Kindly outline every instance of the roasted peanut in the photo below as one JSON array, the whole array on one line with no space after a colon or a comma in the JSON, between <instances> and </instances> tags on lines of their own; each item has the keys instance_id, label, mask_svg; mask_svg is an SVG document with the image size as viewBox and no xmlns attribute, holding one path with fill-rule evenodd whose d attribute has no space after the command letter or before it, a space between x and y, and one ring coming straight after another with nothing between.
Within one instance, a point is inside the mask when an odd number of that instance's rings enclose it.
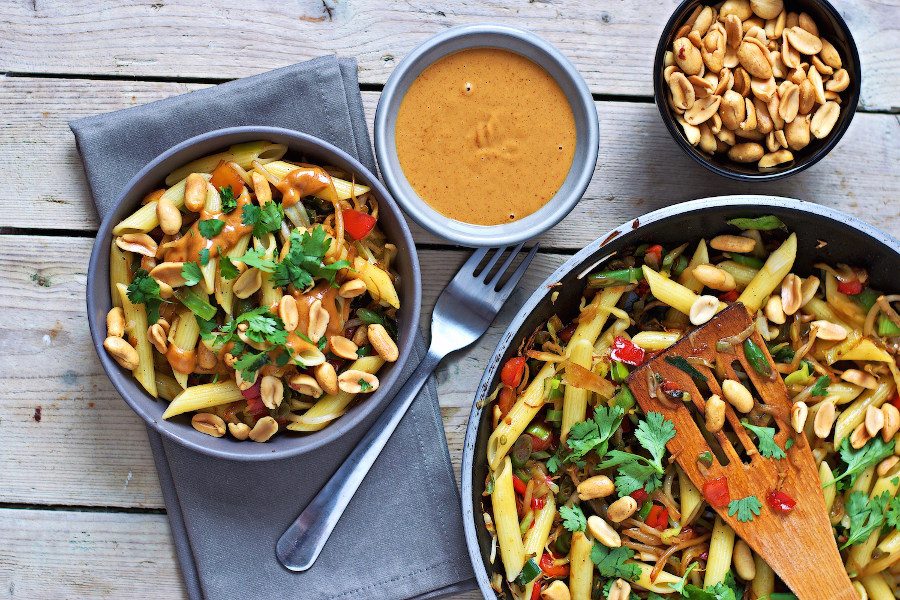
<instances>
[{"instance_id":1,"label":"roasted peanut","mask_svg":"<svg viewBox=\"0 0 900 600\"><path fill-rule=\"evenodd\" d=\"M167 261L160 264L155 267L149 272L150 276L157 280L161 284L163 283L172 288L184 286L185 280L182 275L182 270L185 262L171 262Z\"/></svg>"},{"instance_id":2,"label":"roasted peanut","mask_svg":"<svg viewBox=\"0 0 900 600\"><path fill-rule=\"evenodd\" d=\"M358 370L351 369L341 373L338 377L338 387L343 391L353 394L373 392L378 389L379 381L377 377L373 374Z\"/></svg>"},{"instance_id":3,"label":"roasted peanut","mask_svg":"<svg viewBox=\"0 0 900 600\"><path fill-rule=\"evenodd\" d=\"M886 458L879 463L876 469L876 472L879 477L885 477L891 474L894 469L900 461L900 457L896 456L891 456Z\"/></svg>"},{"instance_id":4,"label":"roasted peanut","mask_svg":"<svg viewBox=\"0 0 900 600\"><path fill-rule=\"evenodd\" d=\"M370 324L367 329L368 341L379 356L387 362L395 362L399 357L399 350L397 345L386 330L384 326L380 324Z\"/></svg>"},{"instance_id":5,"label":"roasted peanut","mask_svg":"<svg viewBox=\"0 0 900 600\"><path fill-rule=\"evenodd\" d=\"M684 114L684 120L690 125L698 125L705 122L709 119L718 111L721 101L721 97L717 95L712 95L695 101L689 109Z\"/></svg>"},{"instance_id":6,"label":"roasted peanut","mask_svg":"<svg viewBox=\"0 0 900 600\"><path fill-rule=\"evenodd\" d=\"M183 219L181 212L172 201L167 198L163 197L158 200L156 212L160 227L164 234L169 235L174 235L178 233L182 227Z\"/></svg>"},{"instance_id":7,"label":"roasted peanut","mask_svg":"<svg viewBox=\"0 0 900 600\"><path fill-rule=\"evenodd\" d=\"M236 278L233 287L233 292L236 297L242 299L248 298L258 291L262 285L262 274L260 270L256 268L249 268Z\"/></svg>"},{"instance_id":8,"label":"roasted peanut","mask_svg":"<svg viewBox=\"0 0 900 600\"><path fill-rule=\"evenodd\" d=\"M853 449L861 449L872 437L868 432L865 421L856 427L850 436L850 444Z\"/></svg>"},{"instance_id":9,"label":"roasted peanut","mask_svg":"<svg viewBox=\"0 0 900 600\"><path fill-rule=\"evenodd\" d=\"M799 111L799 100L800 94L798 86L791 82L785 82L788 84L780 91L779 116L783 119L786 124L792 122L796 117Z\"/></svg>"},{"instance_id":10,"label":"roasted peanut","mask_svg":"<svg viewBox=\"0 0 900 600\"><path fill-rule=\"evenodd\" d=\"M107 351L119 365L128 370L135 370L139 365L140 360L136 349L127 341L121 337L110 336L106 338L103 345Z\"/></svg>"},{"instance_id":11,"label":"roasted peanut","mask_svg":"<svg viewBox=\"0 0 900 600\"><path fill-rule=\"evenodd\" d=\"M350 340L342 336L337 335L329 337L329 343L331 351L338 357L350 360L355 360L358 356L358 347Z\"/></svg>"},{"instance_id":12,"label":"roasted peanut","mask_svg":"<svg viewBox=\"0 0 900 600\"><path fill-rule=\"evenodd\" d=\"M754 77L765 80L773 76L772 67L768 57L767 51L758 43L753 42L756 38L748 38L743 40L737 50L737 57L741 66Z\"/></svg>"},{"instance_id":13,"label":"roasted peanut","mask_svg":"<svg viewBox=\"0 0 900 600\"><path fill-rule=\"evenodd\" d=\"M262 443L268 441L278 430L278 423L272 416L265 416L257 422L247 436L253 441Z\"/></svg>"},{"instance_id":14,"label":"roasted peanut","mask_svg":"<svg viewBox=\"0 0 900 600\"><path fill-rule=\"evenodd\" d=\"M746 236L726 235L719 235L711 239L709 243L712 248L723 252L744 253L752 252L755 249L756 243L754 239Z\"/></svg>"},{"instance_id":15,"label":"roasted peanut","mask_svg":"<svg viewBox=\"0 0 900 600\"><path fill-rule=\"evenodd\" d=\"M369 342L367 328L363 326L359 326L355 330L351 339L357 347L361 347L367 344Z\"/></svg>"},{"instance_id":16,"label":"roasted peanut","mask_svg":"<svg viewBox=\"0 0 900 600\"><path fill-rule=\"evenodd\" d=\"M155 323L148 328L147 336L149 341L160 354L165 354L168 348L168 344L166 332L159 323Z\"/></svg>"},{"instance_id":17,"label":"roasted peanut","mask_svg":"<svg viewBox=\"0 0 900 600\"><path fill-rule=\"evenodd\" d=\"M288 386L303 395L310 396L314 398L320 398L323 394L323 389L314 377L306 374L295 374L288 381Z\"/></svg>"},{"instance_id":18,"label":"roasted peanut","mask_svg":"<svg viewBox=\"0 0 900 600\"><path fill-rule=\"evenodd\" d=\"M722 383L721 389L726 400L738 411L742 413L748 413L753 409L754 401L751 392L742 384L736 380L726 379Z\"/></svg>"},{"instance_id":19,"label":"roasted peanut","mask_svg":"<svg viewBox=\"0 0 900 600\"><path fill-rule=\"evenodd\" d=\"M782 306L782 302L780 296L774 295L767 300L764 310L765 316L772 322L779 325L786 323L786 316Z\"/></svg>"},{"instance_id":20,"label":"roasted peanut","mask_svg":"<svg viewBox=\"0 0 900 600\"><path fill-rule=\"evenodd\" d=\"M834 69L838 69L842 68L842 62L839 54L833 45L824 38L819 38L822 44L822 48L818 55L825 64Z\"/></svg>"},{"instance_id":21,"label":"roasted peanut","mask_svg":"<svg viewBox=\"0 0 900 600\"><path fill-rule=\"evenodd\" d=\"M682 72L674 72L668 81L672 98L672 102L674 107L681 110L688 110L694 104L696 97L693 85L689 82L687 77Z\"/></svg>"},{"instance_id":22,"label":"roasted peanut","mask_svg":"<svg viewBox=\"0 0 900 600\"><path fill-rule=\"evenodd\" d=\"M706 402L704 411L705 413L705 428L711 433L715 433L721 430L724 426L726 415L726 403L717 395L712 395Z\"/></svg>"},{"instance_id":23,"label":"roasted peanut","mask_svg":"<svg viewBox=\"0 0 900 600\"><path fill-rule=\"evenodd\" d=\"M824 139L832 130L837 121L840 112L840 108L838 104L832 101L827 101L814 113L810 125L810 132L818 139Z\"/></svg>"},{"instance_id":24,"label":"roasted peanut","mask_svg":"<svg viewBox=\"0 0 900 600\"><path fill-rule=\"evenodd\" d=\"M866 411L864 421L865 428L870 438L874 437L881 431L884 426L884 414L881 409L874 406L869 406Z\"/></svg>"},{"instance_id":25,"label":"roasted peanut","mask_svg":"<svg viewBox=\"0 0 900 600\"><path fill-rule=\"evenodd\" d=\"M353 279L341 284L337 294L344 298L349 299L357 297L361 295L367 291L366 285L364 281L360 279Z\"/></svg>"},{"instance_id":26,"label":"roasted peanut","mask_svg":"<svg viewBox=\"0 0 900 600\"><path fill-rule=\"evenodd\" d=\"M900 428L900 411L892 403L884 403L881 408L883 415L882 439L887 442L894 438Z\"/></svg>"},{"instance_id":27,"label":"roasted peanut","mask_svg":"<svg viewBox=\"0 0 900 600\"><path fill-rule=\"evenodd\" d=\"M571 593L566 583L560 580L553 580L548 587L541 592L541 600L571 600Z\"/></svg>"},{"instance_id":28,"label":"roasted peanut","mask_svg":"<svg viewBox=\"0 0 900 600\"><path fill-rule=\"evenodd\" d=\"M115 242L118 247L125 251L134 253L149 257L155 257L158 249L157 242L147 234L143 233L126 233L116 238Z\"/></svg>"},{"instance_id":29,"label":"roasted peanut","mask_svg":"<svg viewBox=\"0 0 900 600\"><path fill-rule=\"evenodd\" d=\"M696 265L692 272L693 277L705 286L716 290L726 292L735 289L736 285L734 277L729 273L712 265L706 264Z\"/></svg>"},{"instance_id":30,"label":"roasted peanut","mask_svg":"<svg viewBox=\"0 0 900 600\"><path fill-rule=\"evenodd\" d=\"M696 75L700 74L703 66L703 62L700 51L695 47L691 41L683 37L675 40L673 47L676 63L686 75Z\"/></svg>"},{"instance_id":31,"label":"roasted peanut","mask_svg":"<svg viewBox=\"0 0 900 600\"><path fill-rule=\"evenodd\" d=\"M605 520L598 516L592 514L587 521L587 528L596 541L609 548L616 548L621 547L622 543L619 534Z\"/></svg>"},{"instance_id":32,"label":"roasted peanut","mask_svg":"<svg viewBox=\"0 0 900 600\"><path fill-rule=\"evenodd\" d=\"M815 35L804 29L798 25L785 30L785 34L792 47L804 55L814 55L822 50L822 44L820 39Z\"/></svg>"},{"instance_id":33,"label":"roasted peanut","mask_svg":"<svg viewBox=\"0 0 900 600\"><path fill-rule=\"evenodd\" d=\"M734 145L728 152L728 157L736 162L747 163L757 162L763 156L765 152L764 148L760 144L753 142L746 142Z\"/></svg>"},{"instance_id":34,"label":"roasted peanut","mask_svg":"<svg viewBox=\"0 0 900 600\"><path fill-rule=\"evenodd\" d=\"M765 154L758 163L758 166L762 169L769 168L792 161L793 159L793 154L789 151L785 149Z\"/></svg>"},{"instance_id":35,"label":"roasted peanut","mask_svg":"<svg viewBox=\"0 0 900 600\"><path fill-rule=\"evenodd\" d=\"M309 317L307 335L313 342L317 343L326 333L330 318L328 311L322 305L321 301L317 299L309 306Z\"/></svg>"},{"instance_id":36,"label":"roasted peanut","mask_svg":"<svg viewBox=\"0 0 900 600\"><path fill-rule=\"evenodd\" d=\"M255 383L258 377L258 373L254 372L252 380L248 381L244 380L240 370L235 370L235 381L238 386L240 390L244 391L252 387Z\"/></svg>"},{"instance_id":37,"label":"roasted peanut","mask_svg":"<svg viewBox=\"0 0 900 600\"><path fill-rule=\"evenodd\" d=\"M200 173L193 173L187 176L184 194L184 205L186 209L192 212L199 212L205 207L207 192L207 180Z\"/></svg>"},{"instance_id":38,"label":"roasted peanut","mask_svg":"<svg viewBox=\"0 0 900 600\"><path fill-rule=\"evenodd\" d=\"M280 378L271 375L267 375L262 378L260 385L260 393L263 404L269 409L274 410L280 406L284 397L284 387Z\"/></svg>"},{"instance_id":39,"label":"roasted peanut","mask_svg":"<svg viewBox=\"0 0 900 600\"><path fill-rule=\"evenodd\" d=\"M286 294L280 299L278 309L279 316L282 320L286 331L291 332L295 331L299 324L299 314L297 302L292 295Z\"/></svg>"},{"instance_id":40,"label":"roasted peanut","mask_svg":"<svg viewBox=\"0 0 900 600\"><path fill-rule=\"evenodd\" d=\"M841 379L848 382L867 389L875 389L877 386L877 380L873 375L857 369L846 369L841 375Z\"/></svg>"},{"instance_id":41,"label":"roasted peanut","mask_svg":"<svg viewBox=\"0 0 900 600\"><path fill-rule=\"evenodd\" d=\"M197 413L192 416L191 421L193 428L200 432L213 437L222 437L226 431L226 426L224 420L220 417L211 413Z\"/></svg>"},{"instance_id":42,"label":"roasted peanut","mask_svg":"<svg viewBox=\"0 0 900 600\"><path fill-rule=\"evenodd\" d=\"M830 433L836 417L836 410L833 402L825 400L817 410L814 420L814 433L821 439L826 439Z\"/></svg>"},{"instance_id":43,"label":"roasted peanut","mask_svg":"<svg viewBox=\"0 0 900 600\"><path fill-rule=\"evenodd\" d=\"M810 141L810 120L809 116L801 117L798 116L786 124L784 132L788 147L792 150L798 151L806 147Z\"/></svg>"},{"instance_id":44,"label":"roasted peanut","mask_svg":"<svg viewBox=\"0 0 900 600\"><path fill-rule=\"evenodd\" d=\"M608 508L607 513L609 520L615 523L620 523L634 514L638 508L636 500L630 496L624 496L613 502Z\"/></svg>"},{"instance_id":45,"label":"roasted peanut","mask_svg":"<svg viewBox=\"0 0 900 600\"><path fill-rule=\"evenodd\" d=\"M251 430L247 424L240 422L236 423L228 423L227 428L230 434L236 439L242 441L247 439Z\"/></svg>"},{"instance_id":46,"label":"roasted peanut","mask_svg":"<svg viewBox=\"0 0 900 600\"><path fill-rule=\"evenodd\" d=\"M719 10L720 17L726 17L729 15L735 15L740 21L744 21L752 17L753 13L751 8L751 4L749 0L726 0L721 6Z\"/></svg>"},{"instance_id":47,"label":"roasted peanut","mask_svg":"<svg viewBox=\"0 0 900 600\"><path fill-rule=\"evenodd\" d=\"M337 394L339 390L337 379L337 375L334 366L327 361L314 368L314 372L315 378L321 388L325 393L332 394Z\"/></svg>"},{"instance_id":48,"label":"roasted peanut","mask_svg":"<svg viewBox=\"0 0 900 600\"><path fill-rule=\"evenodd\" d=\"M817 338L828 341L841 341L847 338L848 332L843 326L826 320L815 320L810 325L817 328Z\"/></svg>"},{"instance_id":49,"label":"roasted peanut","mask_svg":"<svg viewBox=\"0 0 900 600\"><path fill-rule=\"evenodd\" d=\"M123 337L125 332L125 321L124 312L121 307L113 307L107 314L106 318L107 334L108 337Z\"/></svg>"},{"instance_id":50,"label":"roasted peanut","mask_svg":"<svg viewBox=\"0 0 900 600\"><path fill-rule=\"evenodd\" d=\"M796 433L802 433L803 430L808 417L809 411L808 407L805 402L799 401L792 406L791 415L791 424Z\"/></svg>"},{"instance_id":51,"label":"roasted peanut","mask_svg":"<svg viewBox=\"0 0 900 600\"><path fill-rule=\"evenodd\" d=\"M692 324L699 326L711 320L718 310L719 300L715 296L707 295L702 295L695 300L690 309L689 317Z\"/></svg>"},{"instance_id":52,"label":"roasted peanut","mask_svg":"<svg viewBox=\"0 0 900 600\"><path fill-rule=\"evenodd\" d=\"M783 0L750 0L751 9L755 14L764 19L774 19L780 15L784 8Z\"/></svg>"},{"instance_id":53,"label":"roasted peanut","mask_svg":"<svg viewBox=\"0 0 900 600\"><path fill-rule=\"evenodd\" d=\"M801 306L802 298L802 293L801 289L802 283L800 279L797 275L790 273L782 281L780 296L783 310L786 315L792 315L797 312Z\"/></svg>"},{"instance_id":54,"label":"roasted peanut","mask_svg":"<svg viewBox=\"0 0 900 600\"><path fill-rule=\"evenodd\" d=\"M576 488L579 496L579 499L583 501L594 499L607 497L613 493L615 489L613 482L607 475L597 475L582 481Z\"/></svg>"},{"instance_id":55,"label":"roasted peanut","mask_svg":"<svg viewBox=\"0 0 900 600\"><path fill-rule=\"evenodd\" d=\"M607 600L628 600L631 596L631 584L622 578L617 578L610 588Z\"/></svg>"}]
</instances>

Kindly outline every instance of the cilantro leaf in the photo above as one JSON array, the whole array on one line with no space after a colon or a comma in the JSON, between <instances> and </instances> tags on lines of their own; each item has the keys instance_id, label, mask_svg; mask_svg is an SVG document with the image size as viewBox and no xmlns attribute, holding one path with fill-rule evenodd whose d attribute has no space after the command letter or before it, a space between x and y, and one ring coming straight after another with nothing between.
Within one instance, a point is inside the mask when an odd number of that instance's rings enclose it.
<instances>
[{"instance_id":1,"label":"cilantro leaf","mask_svg":"<svg viewBox=\"0 0 900 600\"><path fill-rule=\"evenodd\" d=\"M756 435L758 449L761 455L766 458L783 459L787 456L785 452L774 440L776 432L775 428L769 427L756 426L751 424L745 420L741 420L742 425L751 431Z\"/></svg>"},{"instance_id":2,"label":"cilantro leaf","mask_svg":"<svg viewBox=\"0 0 900 600\"><path fill-rule=\"evenodd\" d=\"M281 226L283 219L283 209L280 203L271 201L262 206L251 204L244 205L242 211L241 220L243 224L254 227L252 233L254 237L260 238L264 237L267 233L277 231Z\"/></svg>"},{"instance_id":3,"label":"cilantro leaf","mask_svg":"<svg viewBox=\"0 0 900 600\"><path fill-rule=\"evenodd\" d=\"M606 453L608 440L619 427L624 416L624 409L618 406L609 407L605 406L598 406L595 410L593 418L574 424L570 430L566 443L572 452L569 458L570 461L582 458L589 452L596 449L599 456L603 457Z\"/></svg>"},{"instance_id":4,"label":"cilantro leaf","mask_svg":"<svg viewBox=\"0 0 900 600\"><path fill-rule=\"evenodd\" d=\"M134 304L144 304L147 310L149 323L155 323L159 318L159 307L163 300L160 295L160 287L157 281L144 269L138 269L135 273L132 281L127 287L127 297Z\"/></svg>"},{"instance_id":5,"label":"cilantro leaf","mask_svg":"<svg viewBox=\"0 0 900 600\"><path fill-rule=\"evenodd\" d=\"M640 422L635 432L635 436L644 448L653 456L655 464L662 469L662 458L664 454L666 443L672 439L675 435L675 427L673 422L665 419L662 413L656 412L649 412L645 420Z\"/></svg>"},{"instance_id":6,"label":"cilantro leaf","mask_svg":"<svg viewBox=\"0 0 900 600\"><path fill-rule=\"evenodd\" d=\"M243 380L249 382L255 379L257 371L268 362L268 353L264 351L257 353L247 351L234 363L235 370L239 371Z\"/></svg>"},{"instance_id":7,"label":"cilantro leaf","mask_svg":"<svg viewBox=\"0 0 900 600\"><path fill-rule=\"evenodd\" d=\"M811 390L810 395L813 396L827 396L830 380L828 376L820 376L816 381Z\"/></svg>"},{"instance_id":8,"label":"cilantro leaf","mask_svg":"<svg viewBox=\"0 0 900 600\"><path fill-rule=\"evenodd\" d=\"M641 569L637 564L624 562L633 558L635 554L633 550L624 546L612 549L606 547L599 543L595 543L591 551L591 560L597 567L602 577L611 578L622 578L631 581L635 581L640 577Z\"/></svg>"},{"instance_id":9,"label":"cilantro leaf","mask_svg":"<svg viewBox=\"0 0 900 600\"><path fill-rule=\"evenodd\" d=\"M559 469L562 465L563 462L558 453L555 453L547 460L546 465L547 468L550 473L555 474Z\"/></svg>"},{"instance_id":10,"label":"cilantro leaf","mask_svg":"<svg viewBox=\"0 0 900 600\"><path fill-rule=\"evenodd\" d=\"M662 467L655 464L647 458L627 452L618 450L613 450L608 453L606 460L597 465L596 469L601 470L613 467L619 467L617 476L615 480L616 489L620 496L625 496L643 487L648 493L661 486L661 474L665 471Z\"/></svg>"},{"instance_id":11,"label":"cilantro leaf","mask_svg":"<svg viewBox=\"0 0 900 600\"><path fill-rule=\"evenodd\" d=\"M685 586L688 585L688 578L691 572L692 571L699 566L699 562L692 562L684 573L680 581L674 584L669 584L672 590L676 591L680 593L684 596L685 594Z\"/></svg>"},{"instance_id":12,"label":"cilantro leaf","mask_svg":"<svg viewBox=\"0 0 900 600\"><path fill-rule=\"evenodd\" d=\"M841 549L861 543L867 539L871 533L880 529L885 524L885 512L889 499L888 492L884 491L881 495L871 499L863 492L854 490L845 506L846 513L849 518L850 524L847 540Z\"/></svg>"},{"instance_id":13,"label":"cilantro leaf","mask_svg":"<svg viewBox=\"0 0 900 600\"><path fill-rule=\"evenodd\" d=\"M198 230L201 235L202 236L207 239L211 239L220 233L224 227L225 222L216 218L212 219L202 220L198 222Z\"/></svg>"},{"instance_id":14,"label":"cilantro leaf","mask_svg":"<svg viewBox=\"0 0 900 600\"><path fill-rule=\"evenodd\" d=\"M679 584L670 586L681 593L681 598L691 600L738 600L743 597L744 592L736 582L730 570L726 575L725 580L714 585L703 588L689 584L684 585L683 589L677 590L676 588Z\"/></svg>"},{"instance_id":15,"label":"cilantro leaf","mask_svg":"<svg viewBox=\"0 0 900 600\"><path fill-rule=\"evenodd\" d=\"M368 382L361 378L357 381L360 386L360 390L361 392L365 392L369 391L372 387L372 385L368 383Z\"/></svg>"},{"instance_id":16,"label":"cilantro leaf","mask_svg":"<svg viewBox=\"0 0 900 600\"><path fill-rule=\"evenodd\" d=\"M900 529L900 496L895 496L890 501L886 516L886 522L888 526L894 529Z\"/></svg>"},{"instance_id":17,"label":"cilantro leaf","mask_svg":"<svg viewBox=\"0 0 900 600\"><path fill-rule=\"evenodd\" d=\"M237 208L237 201L235 197L231 185L219 189L221 201L221 205L223 212L228 213L232 212L233 210Z\"/></svg>"},{"instance_id":18,"label":"cilantro leaf","mask_svg":"<svg viewBox=\"0 0 900 600\"><path fill-rule=\"evenodd\" d=\"M195 314L195 318L200 328L200 336L203 341L210 341L214 342L218 336L214 332L218 324L213 320L205 320Z\"/></svg>"},{"instance_id":19,"label":"cilantro leaf","mask_svg":"<svg viewBox=\"0 0 900 600\"><path fill-rule=\"evenodd\" d=\"M760 515L762 505L759 499L752 495L741 499L731 501L728 505L728 514L731 516L737 515L738 522L745 522L752 521L754 517Z\"/></svg>"},{"instance_id":20,"label":"cilantro leaf","mask_svg":"<svg viewBox=\"0 0 900 600\"><path fill-rule=\"evenodd\" d=\"M582 510L579 506L575 506L569 507L564 505L559 508L559 513L563 520L563 527L571 532L584 531L586 527L586 518Z\"/></svg>"},{"instance_id":21,"label":"cilantro leaf","mask_svg":"<svg viewBox=\"0 0 900 600\"><path fill-rule=\"evenodd\" d=\"M876 436L861 448L857 450L850 447L849 438L844 438L840 447L840 457L847 466L846 471L835 478L829 485L850 476L850 486L854 484L859 474L869 467L892 455L894 451L895 444L894 440L885 443L880 436Z\"/></svg>"},{"instance_id":22,"label":"cilantro leaf","mask_svg":"<svg viewBox=\"0 0 900 600\"><path fill-rule=\"evenodd\" d=\"M199 252L200 266L204 266L208 265L210 256L210 251L208 248L204 248Z\"/></svg>"},{"instance_id":23,"label":"cilantro leaf","mask_svg":"<svg viewBox=\"0 0 900 600\"><path fill-rule=\"evenodd\" d=\"M331 242L322 226L316 226L312 232L305 231L301 232L293 231L290 237L290 249L282 262L278 263L274 271L273 283L282 288L292 283L297 289L306 289L314 284L315 279L324 279L334 286L336 274L339 270L350 266L348 261L342 260L326 265L323 260Z\"/></svg>"},{"instance_id":24,"label":"cilantro leaf","mask_svg":"<svg viewBox=\"0 0 900 600\"><path fill-rule=\"evenodd\" d=\"M189 287L196 285L202 280L203 276L200 268L198 264L194 262L184 262L182 269L181 274L185 281L185 285Z\"/></svg>"},{"instance_id":25,"label":"cilantro leaf","mask_svg":"<svg viewBox=\"0 0 900 600\"><path fill-rule=\"evenodd\" d=\"M246 251L245 254L240 257L232 259L233 261L242 262L248 266L257 268L261 271L268 273L271 273L275 271L277 266L276 261L264 258L264 251L251 248Z\"/></svg>"},{"instance_id":26,"label":"cilantro leaf","mask_svg":"<svg viewBox=\"0 0 900 600\"><path fill-rule=\"evenodd\" d=\"M248 327L244 332L247 338L254 342L261 343L267 342L276 345L283 345L286 343L288 334L284 327L282 320L279 317L272 314L267 306L262 306L243 313L235 320L237 324L243 323L247 323Z\"/></svg>"},{"instance_id":27,"label":"cilantro leaf","mask_svg":"<svg viewBox=\"0 0 900 600\"><path fill-rule=\"evenodd\" d=\"M236 278L239 274L239 270L234 265L230 257L226 256L222 256L219 261L219 271L221 276L225 279L230 280Z\"/></svg>"}]
</instances>

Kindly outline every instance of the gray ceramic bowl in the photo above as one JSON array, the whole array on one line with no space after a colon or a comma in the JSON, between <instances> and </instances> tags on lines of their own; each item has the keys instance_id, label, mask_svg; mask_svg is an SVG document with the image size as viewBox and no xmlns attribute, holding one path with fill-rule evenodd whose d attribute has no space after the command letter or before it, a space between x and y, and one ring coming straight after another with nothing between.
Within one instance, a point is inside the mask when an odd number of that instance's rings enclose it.
<instances>
[{"instance_id":1,"label":"gray ceramic bowl","mask_svg":"<svg viewBox=\"0 0 900 600\"><path fill-rule=\"evenodd\" d=\"M490 564L491 541L481 516L481 501L487 473L486 452L490 428L490 411L478 408L499 381L500 365L515 353L521 342L555 313L565 320L577 314L580 296L586 281L577 277L587 267L608 254L630 245L656 243L671 246L685 241L735 231L725 223L730 218L774 214L799 236L796 266L799 273L810 273L818 261L867 266L873 286L882 289L895 288L900 267L900 241L850 215L812 203L772 196L738 195L701 199L666 207L630 221L603 235L564 263L540 285L512 320L489 361L476 393L475 403L469 418L463 450L461 492L465 535L470 557L479 586L486 600L496 598L490 587L490 577L501 561ZM556 299L552 298L553 290L565 290ZM817 240L827 241L827 246L817 249ZM550 286L561 281L562 287Z\"/></svg>"},{"instance_id":2,"label":"gray ceramic bowl","mask_svg":"<svg viewBox=\"0 0 900 600\"><path fill-rule=\"evenodd\" d=\"M104 369L115 387L128 404L146 423L165 437L205 454L228 459L246 461L280 459L316 450L339 438L355 428L372 422L391 398L391 389L409 355L418 326L421 290L418 258L410 233L401 212L377 178L355 159L332 145L312 136L286 129L267 127L238 127L209 132L183 142L160 155L140 171L125 187L114 208L104 219L96 238L89 264L87 283L87 310L92 339ZM379 373L381 384L379 390L352 407L346 414L321 431L307 435L282 433L265 444L237 441L229 437L216 438L194 431L186 415L163 421L161 416L167 404L148 395L130 373L111 359L102 345L106 335L105 316L111 306L109 283L109 253L112 227L137 208L144 195L158 187L169 172L197 158L222 150L233 144L262 139L285 144L289 147L288 155L302 155L311 161L339 167L355 174L358 181L371 187L379 203L381 228L398 248L396 268L401 278L399 291L402 309L399 314L399 359Z\"/></svg>"},{"instance_id":3,"label":"gray ceramic bowl","mask_svg":"<svg viewBox=\"0 0 900 600\"><path fill-rule=\"evenodd\" d=\"M408 215L421 226L436 235L464 246L498 246L515 244L538 235L551 228L569 213L581 198L594 172L599 151L599 124L595 106L589 89L573 65L553 46L530 32L505 26L484 24L451 28L424 42L404 58L390 76L381 95L376 112L374 134L376 155L382 175L390 191ZM398 110L405 94L412 83L425 68L446 55L466 49L484 47L505 49L524 56L545 69L558 83L571 104L576 124L576 146L571 169L556 195L540 210L518 221L491 226L472 225L451 219L437 212L421 199L408 182L399 164L394 134Z\"/></svg>"}]
</instances>

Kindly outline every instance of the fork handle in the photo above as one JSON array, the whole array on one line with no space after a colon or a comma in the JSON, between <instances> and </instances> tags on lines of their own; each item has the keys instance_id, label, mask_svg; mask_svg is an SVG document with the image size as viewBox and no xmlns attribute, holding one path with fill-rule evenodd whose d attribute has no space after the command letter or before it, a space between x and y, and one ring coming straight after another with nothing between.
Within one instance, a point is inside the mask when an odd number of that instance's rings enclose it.
<instances>
[{"instance_id":1,"label":"fork handle","mask_svg":"<svg viewBox=\"0 0 900 600\"><path fill-rule=\"evenodd\" d=\"M326 484L282 535L276 546L276 554L280 562L288 569L294 571L304 571L310 568L316 560L351 499L416 397L443 357L432 347L378 419L369 429L355 448Z\"/></svg>"}]
</instances>

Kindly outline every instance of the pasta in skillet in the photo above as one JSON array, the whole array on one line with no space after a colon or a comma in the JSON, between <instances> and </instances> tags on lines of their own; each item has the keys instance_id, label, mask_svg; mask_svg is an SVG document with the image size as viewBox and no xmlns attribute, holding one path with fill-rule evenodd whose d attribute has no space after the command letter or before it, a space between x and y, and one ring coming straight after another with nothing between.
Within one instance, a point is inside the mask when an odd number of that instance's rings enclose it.
<instances>
[{"instance_id":1,"label":"pasta in skillet","mask_svg":"<svg viewBox=\"0 0 900 600\"><path fill-rule=\"evenodd\" d=\"M900 348L900 319L895 308L900 295L885 295L869 287L867 271L845 265L816 264L816 273L803 277L793 271L798 241L775 216L729 221L743 231L665 249L655 243L621 251L588 275L578 314L569 323L554 315L501 367L501 382L488 399L493 428L487 444L488 475L484 497L484 523L493 540L491 560L500 562L491 583L500 598L571 600L679 597L730 600L761 598L785 600L794 597L766 563L709 506L724 506L741 521L750 521L763 509L786 513L803 501L775 488L763 498L729 498L727 486L713 479L698 490L667 453L666 445L678 432L660 413L643 413L626 384L630 369L643 363L648 354L666 349L734 301L743 303L755 317L753 328L761 333L793 399L793 433L810 439L834 533L848 573L862 598L894 599L900 574L900 409L898 355ZM747 429L757 437L761 454L784 455L774 440L776 429L771 416L756 400L746 409ZM762 355L762 350L746 340L726 339L718 343ZM658 380L656 392L672 399L683 393ZM714 408L695 417L713 431ZM713 464L708 451L697 457L698 465Z\"/></svg>"},{"instance_id":2,"label":"pasta in skillet","mask_svg":"<svg viewBox=\"0 0 900 600\"><path fill-rule=\"evenodd\" d=\"M141 207L116 226L109 256L113 307L107 317L106 351L123 367L130 371L150 395L170 401L163 418L190 413L193 428L213 436L265 442L279 431L315 432L341 416L356 398L378 390L378 372L385 362L397 361L398 276L390 269L397 250L378 228L378 203L368 187L353 182L353 175L325 167L283 160L287 147L262 141L240 144L177 169L165 179L167 187L149 193Z\"/></svg>"}]
</instances>

